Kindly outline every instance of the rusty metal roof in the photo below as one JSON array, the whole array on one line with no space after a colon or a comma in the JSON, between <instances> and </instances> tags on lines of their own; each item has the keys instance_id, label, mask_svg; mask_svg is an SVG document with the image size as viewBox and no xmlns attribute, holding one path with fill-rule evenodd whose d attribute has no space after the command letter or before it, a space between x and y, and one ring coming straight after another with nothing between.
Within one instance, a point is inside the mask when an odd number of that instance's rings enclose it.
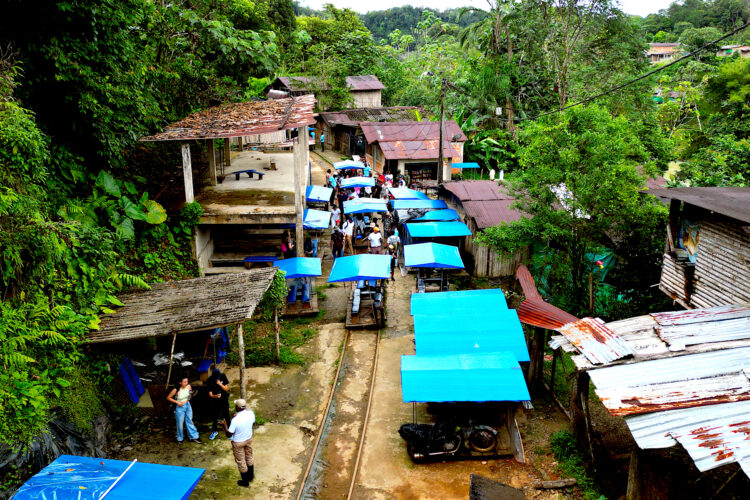
<instances>
[{"instance_id":1,"label":"rusty metal roof","mask_svg":"<svg viewBox=\"0 0 750 500\"><path fill-rule=\"evenodd\" d=\"M519 320L523 323L547 329L556 330L564 325L579 320L576 317L544 301L538 291L533 278L527 267L522 264L517 269L516 276L524 292L526 300L520 304L517 310Z\"/></svg>"},{"instance_id":2,"label":"rusty metal roof","mask_svg":"<svg viewBox=\"0 0 750 500\"><path fill-rule=\"evenodd\" d=\"M527 300L542 300L542 297L539 293L534 280L528 268L523 263L517 268L516 277L520 284Z\"/></svg>"},{"instance_id":3,"label":"rusty metal roof","mask_svg":"<svg viewBox=\"0 0 750 500\"><path fill-rule=\"evenodd\" d=\"M229 103L192 114L185 118L166 127L163 131L150 136L142 137L140 141L180 141L204 139L231 138L275 132L314 124L313 109L316 100L312 94L293 98Z\"/></svg>"},{"instance_id":4,"label":"rusty metal roof","mask_svg":"<svg viewBox=\"0 0 750 500\"><path fill-rule=\"evenodd\" d=\"M322 80L318 81L313 77L301 76L283 76L276 79L292 92L301 92L310 91L317 87L324 89L328 87ZM269 86L269 87L273 86L273 83Z\"/></svg>"},{"instance_id":5,"label":"rusty metal roof","mask_svg":"<svg viewBox=\"0 0 750 500\"><path fill-rule=\"evenodd\" d=\"M595 364L607 363L630 355L634 355L635 351L628 344L601 321L593 318L588 317L577 321L566 324L558 329L578 350L584 354L589 361Z\"/></svg>"},{"instance_id":6,"label":"rusty metal roof","mask_svg":"<svg viewBox=\"0 0 750 500\"><path fill-rule=\"evenodd\" d=\"M439 156L438 143L438 139L433 140L415 140L411 141L401 140L386 142L379 142L379 146L385 158L389 160L425 160L432 159L437 160ZM444 141L443 146L443 154L445 158L460 158L460 145ZM363 130L365 124L362 124Z\"/></svg>"},{"instance_id":7,"label":"rusty metal roof","mask_svg":"<svg viewBox=\"0 0 750 500\"><path fill-rule=\"evenodd\" d=\"M750 188L730 187L691 187L686 188L650 189L642 192L663 198L679 200L687 204L702 208L743 222L750 223Z\"/></svg>"},{"instance_id":8,"label":"rusty metal roof","mask_svg":"<svg viewBox=\"0 0 750 500\"><path fill-rule=\"evenodd\" d=\"M420 108L412 106L396 106L394 107L364 108L353 109L334 112L323 112L319 113L320 118L330 126L333 127L338 125L358 128L361 122L386 122L413 121L418 118Z\"/></svg>"},{"instance_id":9,"label":"rusty metal roof","mask_svg":"<svg viewBox=\"0 0 750 500\"><path fill-rule=\"evenodd\" d=\"M358 76L350 76L346 77L346 83L348 88L353 91L358 91L381 90L386 88L375 75L362 75Z\"/></svg>"},{"instance_id":10,"label":"rusty metal roof","mask_svg":"<svg viewBox=\"0 0 750 500\"><path fill-rule=\"evenodd\" d=\"M405 121L403 122L362 123L361 127L368 143L380 142L378 143L401 141L439 141L439 136L440 122L416 121ZM456 122L451 120L445 121L444 141L450 142L453 137L459 135L457 142L462 142L468 140Z\"/></svg>"},{"instance_id":11,"label":"rusty metal roof","mask_svg":"<svg viewBox=\"0 0 750 500\"><path fill-rule=\"evenodd\" d=\"M498 225L504 222L508 223L520 220L525 217L523 213L511 207L515 200L487 200L485 201L466 201L462 203L466 214L474 219L478 229L484 229Z\"/></svg>"},{"instance_id":12,"label":"rusty metal roof","mask_svg":"<svg viewBox=\"0 0 750 500\"><path fill-rule=\"evenodd\" d=\"M463 181L452 181L443 183L441 186L462 201L506 200L513 200L506 190L499 185L496 181L490 180L465 180Z\"/></svg>"},{"instance_id":13,"label":"rusty metal roof","mask_svg":"<svg viewBox=\"0 0 750 500\"><path fill-rule=\"evenodd\" d=\"M670 312L652 313L651 316L662 326L670 326L685 325L693 323L702 323L740 318L744 318L750 316L750 304L734 304L702 309L695 309Z\"/></svg>"}]
</instances>

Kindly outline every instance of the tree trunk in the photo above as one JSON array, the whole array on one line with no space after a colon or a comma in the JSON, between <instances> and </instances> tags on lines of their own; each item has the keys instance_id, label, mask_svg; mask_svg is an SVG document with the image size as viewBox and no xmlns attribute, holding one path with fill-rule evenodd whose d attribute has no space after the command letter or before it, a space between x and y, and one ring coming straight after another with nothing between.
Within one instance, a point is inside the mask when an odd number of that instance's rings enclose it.
<instances>
[{"instance_id":1,"label":"tree trunk","mask_svg":"<svg viewBox=\"0 0 750 500\"><path fill-rule=\"evenodd\" d=\"M517 139L517 133L514 121L514 109L510 92L509 88L506 98L507 128L514 140ZM510 65L512 61L513 52L512 51L512 42L511 42L509 26L505 25L507 61Z\"/></svg>"},{"instance_id":2,"label":"tree trunk","mask_svg":"<svg viewBox=\"0 0 750 500\"><path fill-rule=\"evenodd\" d=\"M274 309L274 325L275 339L276 357L277 363L280 363L280 331L278 317L278 305Z\"/></svg>"}]
</instances>

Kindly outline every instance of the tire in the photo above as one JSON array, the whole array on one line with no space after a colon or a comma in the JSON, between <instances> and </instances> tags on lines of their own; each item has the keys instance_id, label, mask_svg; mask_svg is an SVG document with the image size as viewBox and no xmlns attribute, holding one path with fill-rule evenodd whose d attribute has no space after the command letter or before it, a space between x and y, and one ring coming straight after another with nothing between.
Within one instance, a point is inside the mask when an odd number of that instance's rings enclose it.
<instances>
[{"instance_id":1,"label":"tire","mask_svg":"<svg viewBox=\"0 0 750 500\"><path fill-rule=\"evenodd\" d=\"M474 451L482 453L486 453L495 450L497 443L497 438L495 433L491 428L484 426L474 427L469 439L470 448Z\"/></svg>"}]
</instances>

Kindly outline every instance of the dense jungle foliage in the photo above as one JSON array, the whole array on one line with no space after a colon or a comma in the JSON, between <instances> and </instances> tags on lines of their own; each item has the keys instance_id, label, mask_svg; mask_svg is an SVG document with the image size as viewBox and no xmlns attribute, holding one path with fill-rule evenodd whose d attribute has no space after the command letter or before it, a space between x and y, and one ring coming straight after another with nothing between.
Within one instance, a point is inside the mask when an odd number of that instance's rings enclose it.
<instances>
[{"instance_id":1,"label":"dense jungle foliage","mask_svg":"<svg viewBox=\"0 0 750 500\"><path fill-rule=\"evenodd\" d=\"M534 254L533 270L545 283L545 293L570 311L617 319L665 305L657 288L665 210L639 192L646 180L679 163L675 184L748 186L750 60L707 52L586 105L560 112L561 108L633 79L652 68L643 55L648 42L678 40L686 47L697 47L750 19L746 3L739 0L686 0L646 19L624 15L612 0L548 0L494 1L488 13L469 10L442 12L407 7L362 15L328 5L322 13L303 9L288 0L64 1L6 2L0 24L0 294L0 446L22 446L43 431L52 412L62 405L84 430L91 415L76 394L107 387L112 378L106 361L81 348L82 337L118 304L117 292L151 282L195 276L198 270L191 258L190 239L201 212L197 204L169 211L158 202L179 161L174 147L139 143L138 138L210 104L261 97L265 86L279 75L313 75L329 90L319 95L320 108L337 109L351 104L344 80L347 75L374 74L385 84L384 105L421 105L433 120L444 88L447 117L456 120L468 137L466 159L503 172L522 209L535 218L487 231L481 240L505 252L530 243L546 250ZM605 247L619 258L606 279L598 274L592 257ZM746 29L724 43L744 43L749 37ZM655 91L674 96L657 105L652 97ZM112 411L111 403L103 397L101 411ZM589 279L596 280L594 305Z\"/></svg>"}]
</instances>

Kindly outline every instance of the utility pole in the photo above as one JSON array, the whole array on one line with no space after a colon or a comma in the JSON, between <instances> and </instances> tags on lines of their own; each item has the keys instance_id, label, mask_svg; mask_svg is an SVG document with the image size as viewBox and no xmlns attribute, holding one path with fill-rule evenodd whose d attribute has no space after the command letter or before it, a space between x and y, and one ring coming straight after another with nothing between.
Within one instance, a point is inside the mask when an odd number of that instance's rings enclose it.
<instances>
[{"instance_id":1,"label":"utility pole","mask_svg":"<svg viewBox=\"0 0 750 500\"><path fill-rule=\"evenodd\" d=\"M443 150L444 132L444 111L445 105L446 85L447 83L444 77L441 82L441 92L440 115L439 145L438 168L437 167L438 184L443 183L444 173L444 154Z\"/></svg>"}]
</instances>

